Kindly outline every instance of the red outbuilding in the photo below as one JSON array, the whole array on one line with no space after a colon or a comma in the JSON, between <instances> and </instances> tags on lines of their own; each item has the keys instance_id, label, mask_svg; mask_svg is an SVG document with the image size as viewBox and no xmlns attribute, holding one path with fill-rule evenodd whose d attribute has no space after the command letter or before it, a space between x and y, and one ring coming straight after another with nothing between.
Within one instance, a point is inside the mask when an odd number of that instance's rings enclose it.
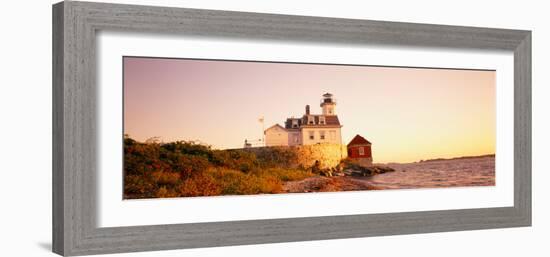
<instances>
[{"instance_id":1,"label":"red outbuilding","mask_svg":"<svg viewBox=\"0 0 550 257\"><path fill-rule=\"evenodd\" d=\"M372 165L373 159L372 160L371 142L359 135L356 135L350 142L347 146L348 157L357 161L361 164L366 165Z\"/></svg>"}]
</instances>

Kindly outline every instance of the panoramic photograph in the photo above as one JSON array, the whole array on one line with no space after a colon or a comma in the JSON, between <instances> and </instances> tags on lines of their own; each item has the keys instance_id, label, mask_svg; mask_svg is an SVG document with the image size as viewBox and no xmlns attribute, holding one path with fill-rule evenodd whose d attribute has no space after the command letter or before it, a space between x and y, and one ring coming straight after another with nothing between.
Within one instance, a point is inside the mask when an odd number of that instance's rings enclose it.
<instances>
[{"instance_id":1,"label":"panoramic photograph","mask_svg":"<svg viewBox=\"0 0 550 257\"><path fill-rule=\"evenodd\" d=\"M123 58L123 148L124 199L135 199L302 193L487 186L495 186L496 96L494 70L478 70L273 62L144 57L127 56Z\"/></svg>"}]
</instances>

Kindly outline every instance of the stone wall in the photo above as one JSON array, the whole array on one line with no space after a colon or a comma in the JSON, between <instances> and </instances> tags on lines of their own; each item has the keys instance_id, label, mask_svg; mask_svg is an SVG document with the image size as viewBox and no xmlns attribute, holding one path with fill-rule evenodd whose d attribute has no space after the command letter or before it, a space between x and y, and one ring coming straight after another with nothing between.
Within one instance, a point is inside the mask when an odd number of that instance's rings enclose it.
<instances>
[{"instance_id":1,"label":"stone wall","mask_svg":"<svg viewBox=\"0 0 550 257\"><path fill-rule=\"evenodd\" d=\"M270 158L275 161L279 161L286 166L293 167L301 167L308 168L314 165L316 161L320 161L320 168L331 168L337 166L341 160L347 157L347 149L345 145L337 144L314 144L316 145L294 146L259 147L253 148L248 148L246 149L253 152L262 159Z\"/></svg>"}]
</instances>

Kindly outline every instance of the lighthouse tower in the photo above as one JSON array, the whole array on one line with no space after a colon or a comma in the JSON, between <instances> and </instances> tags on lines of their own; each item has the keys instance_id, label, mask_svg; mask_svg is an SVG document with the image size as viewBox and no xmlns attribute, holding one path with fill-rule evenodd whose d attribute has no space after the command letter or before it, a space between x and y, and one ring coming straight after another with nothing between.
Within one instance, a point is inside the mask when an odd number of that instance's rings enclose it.
<instances>
[{"instance_id":1,"label":"lighthouse tower","mask_svg":"<svg viewBox=\"0 0 550 257\"><path fill-rule=\"evenodd\" d=\"M320 106L322 109L322 114L328 116L336 115L335 111L336 101L331 93L325 93L324 95L323 93L323 98L321 100Z\"/></svg>"}]
</instances>

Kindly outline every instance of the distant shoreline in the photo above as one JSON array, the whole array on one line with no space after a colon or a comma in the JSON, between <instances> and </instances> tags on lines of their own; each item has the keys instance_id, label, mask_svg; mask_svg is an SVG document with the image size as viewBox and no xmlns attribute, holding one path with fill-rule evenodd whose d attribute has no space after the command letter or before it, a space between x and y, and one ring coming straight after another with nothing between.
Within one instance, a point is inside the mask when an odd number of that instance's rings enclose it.
<instances>
[{"instance_id":1,"label":"distant shoreline","mask_svg":"<svg viewBox=\"0 0 550 257\"><path fill-rule=\"evenodd\" d=\"M392 164L400 164L415 163L432 162L439 161L458 160L469 159L478 158L491 157L495 157L495 154L484 154L486 155L469 156L465 156L446 158L436 158L432 159L422 160L411 162L397 162L379 163L383 165Z\"/></svg>"}]
</instances>

